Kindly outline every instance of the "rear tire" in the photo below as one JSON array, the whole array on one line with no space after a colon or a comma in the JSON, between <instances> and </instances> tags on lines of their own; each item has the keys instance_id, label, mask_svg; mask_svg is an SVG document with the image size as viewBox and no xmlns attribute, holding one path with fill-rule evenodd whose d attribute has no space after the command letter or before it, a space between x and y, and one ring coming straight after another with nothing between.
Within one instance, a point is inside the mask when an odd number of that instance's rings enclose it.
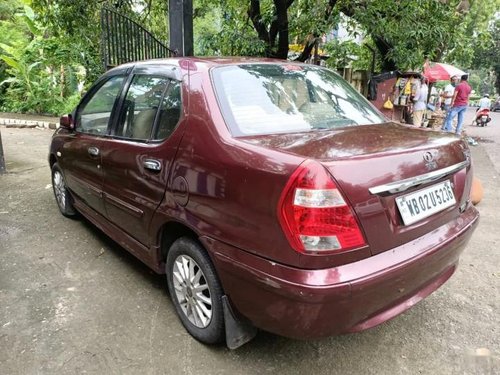
<instances>
[{"instance_id":1,"label":"rear tire","mask_svg":"<svg viewBox=\"0 0 500 375\"><path fill-rule=\"evenodd\" d=\"M73 199L68 191L63 173L63 172L56 162L52 167L52 184L54 195L56 199L57 204L61 214L67 217L75 217L77 213L73 205Z\"/></svg>"},{"instance_id":2,"label":"rear tire","mask_svg":"<svg viewBox=\"0 0 500 375\"><path fill-rule=\"evenodd\" d=\"M225 336L222 300L223 292L217 277L215 269L208 255L201 245L189 238L184 237L175 241L169 251L166 264L166 270L168 289L177 314L186 330L196 339L205 344L214 344L222 342Z\"/></svg>"}]
</instances>

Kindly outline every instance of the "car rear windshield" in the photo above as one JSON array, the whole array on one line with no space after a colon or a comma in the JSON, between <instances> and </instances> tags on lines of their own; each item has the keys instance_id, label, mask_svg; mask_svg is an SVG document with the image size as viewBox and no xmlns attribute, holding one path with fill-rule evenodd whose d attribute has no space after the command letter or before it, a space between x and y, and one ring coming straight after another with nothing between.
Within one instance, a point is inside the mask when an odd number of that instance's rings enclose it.
<instances>
[{"instance_id":1,"label":"car rear windshield","mask_svg":"<svg viewBox=\"0 0 500 375\"><path fill-rule=\"evenodd\" d=\"M222 112L233 136L239 136L326 130L349 126L381 123L385 121L384 117L362 96L338 75L324 68L291 64L244 64L240 65L213 68L212 75Z\"/></svg>"}]
</instances>

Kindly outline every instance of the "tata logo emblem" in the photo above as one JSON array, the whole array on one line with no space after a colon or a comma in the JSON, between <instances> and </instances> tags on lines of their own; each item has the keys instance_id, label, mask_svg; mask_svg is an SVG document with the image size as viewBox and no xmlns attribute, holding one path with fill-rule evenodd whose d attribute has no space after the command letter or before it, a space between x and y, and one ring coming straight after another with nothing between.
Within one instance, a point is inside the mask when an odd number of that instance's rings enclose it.
<instances>
[{"instance_id":1,"label":"tata logo emblem","mask_svg":"<svg viewBox=\"0 0 500 375\"><path fill-rule=\"evenodd\" d=\"M430 152L425 152L423 156L423 158L425 162L425 164L428 170L433 170L437 168L437 164L434 160L433 154Z\"/></svg>"}]
</instances>

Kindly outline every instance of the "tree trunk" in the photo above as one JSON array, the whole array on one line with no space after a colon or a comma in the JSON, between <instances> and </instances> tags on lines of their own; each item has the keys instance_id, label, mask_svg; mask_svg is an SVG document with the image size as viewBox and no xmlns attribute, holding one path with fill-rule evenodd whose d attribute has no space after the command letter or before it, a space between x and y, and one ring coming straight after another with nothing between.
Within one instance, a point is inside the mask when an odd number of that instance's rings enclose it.
<instances>
[{"instance_id":1,"label":"tree trunk","mask_svg":"<svg viewBox=\"0 0 500 375\"><path fill-rule=\"evenodd\" d=\"M260 5L260 0L251 0L247 13L254 27L257 32L259 39L263 41L269 45L270 41L269 34L263 21L261 16Z\"/></svg>"},{"instance_id":2,"label":"tree trunk","mask_svg":"<svg viewBox=\"0 0 500 375\"><path fill-rule=\"evenodd\" d=\"M395 62L389 55L393 47L382 35L371 35L380 56L382 64L382 72L391 71L397 70L397 66ZM340 10L347 16L352 18L356 21L356 13L361 10L356 8L356 4L350 6L346 5L342 6ZM330 6L335 5L338 1L330 0Z\"/></svg>"},{"instance_id":3,"label":"tree trunk","mask_svg":"<svg viewBox=\"0 0 500 375\"><path fill-rule=\"evenodd\" d=\"M288 8L290 7L294 0L274 0L274 18L269 27L269 31L262 18L259 0L251 0L247 13L258 35L259 39L266 43L266 57L271 57L275 58L286 59L288 55L288 39L289 35L288 26Z\"/></svg>"},{"instance_id":4,"label":"tree trunk","mask_svg":"<svg viewBox=\"0 0 500 375\"><path fill-rule=\"evenodd\" d=\"M305 43L304 49L301 53L294 61L304 62L309 59L311 55L314 48L318 45L319 41L318 39L319 35L309 35ZM332 26L328 21L329 21L333 13L338 0L329 0L325 11L324 18L325 24Z\"/></svg>"},{"instance_id":5,"label":"tree trunk","mask_svg":"<svg viewBox=\"0 0 500 375\"><path fill-rule=\"evenodd\" d=\"M287 11L292 2L285 0L276 0L274 1L276 8L276 16L278 31L278 46L276 52L276 57L282 59L287 59L288 55L289 43L288 36L289 38L288 23L288 16Z\"/></svg>"},{"instance_id":6,"label":"tree trunk","mask_svg":"<svg viewBox=\"0 0 500 375\"><path fill-rule=\"evenodd\" d=\"M314 48L317 44L318 42L318 38L317 38L312 35L310 35L307 39L303 50L299 56L295 59L295 61L304 62L310 57Z\"/></svg>"},{"instance_id":7,"label":"tree trunk","mask_svg":"<svg viewBox=\"0 0 500 375\"><path fill-rule=\"evenodd\" d=\"M377 36L372 36L374 42L380 55L382 64L382 72L398 70L395 61L388 56L393 46L391 45L385 40L381 37Z\"/></svg>"}]
</instances>

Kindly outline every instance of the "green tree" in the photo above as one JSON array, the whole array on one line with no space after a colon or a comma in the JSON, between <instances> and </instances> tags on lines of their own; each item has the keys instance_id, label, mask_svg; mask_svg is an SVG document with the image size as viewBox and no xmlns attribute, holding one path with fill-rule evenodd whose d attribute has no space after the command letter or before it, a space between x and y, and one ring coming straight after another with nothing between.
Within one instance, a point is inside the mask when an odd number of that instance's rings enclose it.
<instances>
[{"instance_id":1,"label":"green tree","mask_svg":"<svg viewBox=\"0 0 500 375\"><path fill-rule=\"evenodd\" d=\"M33 7L37 15L37 19L46 29L47 35L55 39L63 46L70 46L74 52L75 62L84 65L89 82L94 81L103 71L100 55L100 32L99 12L103 2L96 0L85 1L77 0L59 0L55 1L49 0L33 0Z\"/></svg>"},{"instance_id":2,"label":"green tree","mask_svg":"<svg viewBox=\"0 0 500 375\"><path fill-rule=\"evenodd\" d=\"M194 17L194 50L196 55L206 55L233 56L239 55L246 56L264 56L266 47L265 43L259 40L258 36L249 19L246 13L246 7L233 0L223 0L216 2L209 0L202 0L195 2Z\"/></svg>"},{"instance_id":3,"label":"green tree","mask_svg":"<svg viewBox=\"0 0 500 375\"><path fill-rule=\"evenodd\" d=\"M483 69L483 81L487 86L489 81L494 81L495 91L500 94L500 19L491 22L488 32L483 34L480 42L478 42L474 45L472 62L470 66ZM484 87L482 92L488 92L487 87Z\"/></svg>"},{"instance_id":4,"label":"green tree","mask_svg":"<svg viewBox=\"0 0 500 375\"><path fill-rule=\"evenodd\" d=\"M16 13L22 9L22 3L18 0L7 0L0 2L0 42L4 43L7 41L11 41L14 45L18 45L25 37L26 30L21 27L13 27ZM11 75L7 72L9 66L6 62L0 59L0 82L5 82ZM5 101L5 95L8 85L4 83L0 85L0 108ZM2 49L0 49L0 54L2 53Z\"/></svg>"},{"instance_id":5,"label":"green tree","mask_svg":"<svg viewBox=\"0 0 500 375\"><path fill-rule=\"evenodd\" d=\"M349 17L351 30L361 32L370 39L376 49L382 70L407 69L420 68L425 58L437 61L453 61L456 55L462 57L470 52L470 46L467 42L477 33L486 28L489 20L495 15L492 10L500 8L499 0L466 1L460 0L402 0L398 1L388 0L329 0L325 10L325 19L335 21L339 19L333 16L339 13L343 13ZM322 31L333 26L327 22ZM303 0L302 5L308 3Z\"/></svg>"},{"instance_id":6,"label":"green tree","mask_svg":"<svg viewBox=\"0 0 500 375\"><path fill-rule=\"evenodd\" d=\"M372 51L376 53L377 70L420 69L425 58L453 63L469 69L478 68L479 86L485 89L496 73L498 91L500 70L498 21L491 21L500 7L500 0L248 0L194 0L195 53L199 55L243 55L287 58L290 43L305 46L296 59L304 62L319 45L331 56L327 63L334 68L350 64L356 68L367 68L371 65ZM168 0L4 0L0 5L0 105L3 109L58 112L76 92L77 83L83 81L87 86L102 73L100 11L102 6L112 7L144 25L158 38L164 41L168 40ZM347 28L354 35L363 35L363 44L334 40L324 44L323 36L337 28L341 19L347 20Z\"/></svg>"},{"instance_id":7,"label":"green tree","mask_svg":"<svg viewBox=\"0 0 500 375\"><path fill-rule=\"evenodd\" d=\"M223 10L237 17L244 17L242 9L246 8L247 22L250 20L259 39L264 45L264 56L282 58L286 58L290 41L297 40L304 44L304 51L297 59L303 61L308 58L322 35L336 27L341 13L349 17L349 26L352 32L362 32L368 40L368 44L375 48L382 70L407 69L420 68L426 58L436 61L462 61L467 57L472 55L470 46L467 42L486 28L489 19L493 17L495 9L499 8L499 0L398 0L262 0L252 0L247 3L225 0ZM212 0L211 4L218 4Z\"/></svg>"},{"instance_id":8,"label":"green tree","mask_svg":"<svg viewBox=\"0 0 500 375\"><path fill-rule=\"evenodd\" d=\"M60 40L47 35L47 29L37 21L32 8L25 4L23 8L19 2L15 14L6 20L2 21L1 26L6 29L16 29L21 34L0 34L0 59L6 67L4 74L4 78L0 84L4 93L1 105L4 110L25 112L26 111L42 113L43 112L58 113L63 110L68 102L74 103L77 99L77 82L76 75L79 67L73 63L75 56L71 47ZM29 0L24 3L29 4Z\"/></svg>"}]
</instances>

